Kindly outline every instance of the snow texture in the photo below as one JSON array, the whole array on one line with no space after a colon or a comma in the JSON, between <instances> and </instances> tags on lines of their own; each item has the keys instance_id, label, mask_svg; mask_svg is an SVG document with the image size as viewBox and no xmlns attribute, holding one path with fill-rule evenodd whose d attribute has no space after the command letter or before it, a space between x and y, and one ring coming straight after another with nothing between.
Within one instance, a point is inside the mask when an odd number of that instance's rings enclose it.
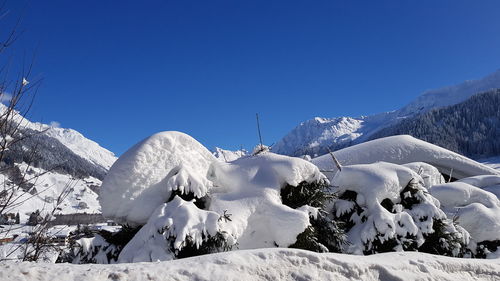
<instances>
[{"instance_id":1,"label":"snow texture","mask_svg":"<svg viewBox=\"0 0 500 281\"><path fill-rule=\"evenodd\" d=\"M478 162L484 163L483 164L488 166L499 171L500 171L500 156L496 156L498 157L492 157L484 159L478 160Z\"/></svg>"},{"instance_id":2,"label":"snow texture","mask_svg":"<svg viewBox=\"0 0 500 281\"><path fill-rule=\"evenodd\" d=\"M424 162L437 168L440 172L448 175L451 173L453 177L458 179L480 175L500 175L498 171L468 158L440 147L412 137L407 135L400 135L373 140L336 151L333 153L342 165L363 164L373 163L379 161L389 162L397 164L405 164L413 162ZM312 162L331 176L338 170L332 160L331 156L328 154L313 159Z\"/></svg>"},{"instance_id":3,"label":"snow texture","mask_svg":"<svg viewBox=\"0 0 500 281\"><path fill-rule=\"evenodd\" d=\"M431 186L430 193L440 201L442 209L451 217L456 216L458 224L467 230L476 242L500 240L500 202L496 196L489 192L485 191L466 182L479 183L479 184L488 182L488 178L476 178L470 179L465 179L460 182L455 182L439 185Z\"/></svg>"},{"instance_id":4,"label":"snow texture","mask_svg":"<svg viewBox=\"0 0 500 281\"><path fill-rule=\"evenodd\" d=\"M302 159L279 155L267 151L254 156L244 157L230 163L220 163L213 165L210 174L210 178L214 183L214 191L209 209L221 214L226 210L231 216L231 220L224 223L223 229L237 239L239 249L244 249L281 246L286 247L294 243L298 234L304 231L309 224L309 214L308 209L293 209L281 203L280 189L286 184L296 186L302 182L317 182L327 180L314 165Z\"/></svg>"},{"instance_id":5,"label":"snow texture","mask_svg":"<svg viewBox=\"0 0 500 281\"><path fill-rule=\"evenodd\" d=\"M466 178L459 180L459 182L463 182L477 187L494 194L499 198L500 198L500 176L492 175L485 175L481 176L478 176Z\"/></svg>"},{"instance_id":6,"label":"snow texture","mask_svg":"<svg viewBox=\"0 0 500 281\"><path fill-rule=\"evenodd\" d=\"M102 207L103 215L120 223L127 223L131 225L142 225L146 223L157 207L167 201L171 195L172 191L178 190L182 193L192 192L198 199L206 194L213 184L206 178L209 167L216 159L205 147L188 135L178 132L169 131L156 134L135 145L121 156L111 168L102 184L99 197L99 201Z\"/></svg>"},{"instance_id":7,"label":"snow texture","mask_svg":"<svg viewBox=\"0 0 500 281\"><path fill-rule=\"evenodd\" d=\"M1 262L0 280L38 281L71 280L101 281L110 280L272 280L417 280L434 280L445 281L468 280L498 280L500 269L500 260L460 259L414 252L387 253L368 256L355 256L340 254L325 253L321 254L307 251L292 249L261 249L255 250L237 251L157 263L151 263L104 265L89 264L83 265L31 263L27 262L19 263Z\"/></svg>"}]
</instances>

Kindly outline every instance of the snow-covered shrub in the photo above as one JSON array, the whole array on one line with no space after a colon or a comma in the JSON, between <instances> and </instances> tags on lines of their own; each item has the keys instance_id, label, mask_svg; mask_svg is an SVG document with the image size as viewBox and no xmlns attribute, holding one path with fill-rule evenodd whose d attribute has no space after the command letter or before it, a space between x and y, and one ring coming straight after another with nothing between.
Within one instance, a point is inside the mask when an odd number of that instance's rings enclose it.
<instances>
[{"instance_id":1,"label":"snow-covered shrub","mask_svg":"<svg viewBox=\"0 0 500 281\"><path fill-rule=\"evenodd\" d=\"M119 262L132 262L147 261L170 260L176 258L200 255L231 249L232 244L227 234L220 229L221 216L214 212L200 209L195 205L193 201L186 201L176 195L172 200L158 207L146 224L138 232L124 248L120 254L119 258Z\"/></svg>"},{"instance_id":2,"label":"snow-covered shrub","mask_svg":"<svg viewBox=\"0 0 500 281\"><path fill-rule=\"evenodd\" d=\"M232 215L231 220L223 223L223 229L238 241L238 249L246 249L270 247L288 247L296 242L298 235L303 232L311 224L309 218L312 208L308 206L301 208L290 207L282 203L281 189L288 185L296 187L302 184L310 184L319 183L326 180L316 166L302 159L284 156L268 152L263 152L256 155L241 158L233 162L227 163L218 163L211 168L209 177L213 182L214 187L210 201L210 209L220 214L225 210Z\"/></svg>"},{"instance_id":3,"label":"snow-covered shrub","mask_svg":"<svg viewBox=\"0 0 500 281\"><path fill-rule=\"evenodd\" d=\"M480 186L488 186L488 179L495 179L490 177L480 178L475 177L470 179L464 179L459 182L456 182L432 186L429 192L441 202L441 208L450 216L455 216L457 222L470 233L473 244L477 244L478 247L470 246L476 257L485 257L491 252L495 252L500 244L500 202L496 196L489 192L472 185L466 182L474 183Z\"/></svg>"},{"instance_id":4,"label":"snow-covered shrub","mask_svg":"<svg viewBox=\"0 0 500 281\"><path fill-rule=\"evenodd\" d=\"M133 226L144 225L156 209L171 198L172 192L179 191L182 195L191 193L197 198L203 198L211 187L211 182L206 179L207 172L212 162L216 161L215 157L202 145L188 135L178 132L162 132L152 136L135 145L121 156L110 169L102 184L99 196L99 200L102 207L103 216L110 218L119 223L126 224Z\"/></svg>"},{"instance_id":5,"label":"snow-covered shrub","mask_svg":"<svg viewBox=\"0 0 500 281\"><path fill-rule=\"evenodd\" d=\"M66 262L78 264L96 263L103 264L112 264L117 262L119 254L123 248L134 236L141 227L129 227L128 225L124 225L118 232L111 232L102 230L95 234L87 228L78 229L70 233L69 238L69 244L67 248L63 249L58 258L57 262Z\"/></svg>"},{"instance_id":6,"label":"snow-covered shrub","mask_svg":"<svg viewBox=\"0 0 500 281\"><path fill-rule=\"evenodd\" d=\"M428 189L432 186L438 184L444 184L445 180L443 176L436 167L433 166L429 164L422 162L413 162L405 164L402 165L411 169L419 175L420 175L423 181L423 184L426 189Z\"/></svg>"},{"instance_id":7,"label":"snow-covered shrub","mask_svg":"<svg viewBox=\"0 0 500 281\"><path fill-rule=\"evenodd\" d=\"M346 166L333 178L333 184L339 195L333 206L333 214L336 219L345 223L349 245L347 252L358 254L369 254L392 251L416 250L439 254L454 256L461 256L465 252L468 241L468 235L466 231L454 225L439 208L439 201L429 194L424 186L424 182L421 176L409 168L400 165L382 162L371 164Z\"/></svg>"},{"instance_id":8,"label":"snow-covered shrub","mask_svg":"<svg viewBox=\"0 0 500 281\"><path fill-rule=\"evenodd\" d=\"M106 264L115 263L117 259L118 255L120 251L120 247L116 245L108 243L103 237L99 235L95 235L94 237L85 238L81 238L77 240L71 245L70 250L66 253L60 256L58 262L69 262L77 264L96 263L102 264Z\"/></svg>"},{"instance_id":9,"label":"snow-covered shrub","mask_svg":"<svg viewBox=\"0 0 500 281\"><path fill-rule=\"evenodd\" d=\"M342 252L342 247L346 244L346 239L342 223L337 222L325 210L326 206L336 197L330 190L329 182L326 179L321 181L309 183L303 182L297 186L287 185L281 189L281 196L283 204L295 209L300 208L308 208L309 210L311 225L306 228L306 230L297 236L297 241L293 244L289 246L292 248L296 248L320 252Z\"/></svg>"}]
</instances>

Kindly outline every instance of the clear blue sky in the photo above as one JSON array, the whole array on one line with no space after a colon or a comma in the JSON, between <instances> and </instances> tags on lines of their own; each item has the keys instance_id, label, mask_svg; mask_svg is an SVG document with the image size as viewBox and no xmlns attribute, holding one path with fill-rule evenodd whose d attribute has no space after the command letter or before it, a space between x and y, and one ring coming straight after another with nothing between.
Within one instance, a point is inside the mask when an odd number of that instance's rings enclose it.
<instances>
[{"instance_id":1,"label":"clear blue sky","mask_svg":"<svg viewBox=\"0 0 500 281\"><path fill-rule=\"evenodd\" d=\"M37 52L35 73L44 78L31 118L43 122L58 121L62 127L74 128L119 155L138 141L158 131L177 130L190 134L210 149L217 146L235 150L241 145L249 149L258 142L255 123L255 112L260 114L264 143L269 144L277 141L300 122L315 117L358 116L398 109L426 90L484 76L500 68L500 1L347 1L246 1L241 0L215 1L62 1L35 1L7 0L7 7L11 12L2 23L2 29L23 13L22 27L25 32L14 48L14 54Z\"/></svg>"}]
</instances>

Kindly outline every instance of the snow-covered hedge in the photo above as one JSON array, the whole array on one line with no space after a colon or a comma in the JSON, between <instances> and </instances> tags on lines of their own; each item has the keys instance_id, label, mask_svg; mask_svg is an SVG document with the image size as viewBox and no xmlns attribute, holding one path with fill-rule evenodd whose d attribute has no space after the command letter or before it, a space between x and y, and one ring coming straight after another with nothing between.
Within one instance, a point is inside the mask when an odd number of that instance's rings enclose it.
<instances>
[{"instance_id":1,"label":"snow-covered hedge","mask_svg":"<svg viewBox=\"0 0 500 281\"><path fill-rule=\"evenodd\" d=\"M465 179L460 182L455 182L431 186L430 193L440 201L442 209L451 217L455 217L457 222L470 233L474 244L470 247L477 257L485 257L491 252L496 251L500 244L500 201L493 193L483 190L468 183L488 186L488 179L492 181L492 178L479 178L475 177L473 178Z\"/></svg>"},{"instance_id":2,"label":"snow-covered hedge","mask_svg":"<svg viewBox=\"0 0 500 281\"><path fill-rule=\"evenodd\" d=\"M382 252L409 250L416 250L438 254L454 256L464 256L468 242L468 233L460 227L454 224L439 207L439 201L428 193L421 176L408 167L384 162L371 164L345 166L332 180L340 197L334 204L333 213L336 219L345 222L349 244L347 252L357 254L370 254Z\"/></svg>"},{"instance_id":3,"label":"snow-covered hedge","mask_svg":"<svg viewBox=\"0 0 500 281\"><path fill-rule=\"evenodd\" d=\"M440 172L452 167L435 167L424 162L404 163L404 149L392 151L403 165L383 162L345 166L329 181L314 164L303 159L274 154L265 149L257 149L254 153L229 162L217 160L205 147L188 135L177 132L162 132L148 138L134 146L115 162L103 182L99 199L105 216L127 226L125 234L105 235L98 239L81 241L76 257L82 261L102 262L106 255L109 262L127 262L160 261L230 250L278 247L291 247L321 252L341 252L359 254L369 254L392 251L419 251L452 256L484 256L496 250L498 236L484 236L483 230L470 222L488 222L497 235L496 222L500 221L499 200L492 194L475 187L464 187L467 183L446 184ZM453 156L451 160L438 160L441 165L448 163L460 168L460 175L482 171L480 167L467 159ZM470 178L478 185L495 184L497 179ZM454 223L455 210L468 208L484 210L478 213L463 211ZM472 195L463 197L465 190ZM433 146L429 153L437 151Z\"/></svg>"}]
</instances>

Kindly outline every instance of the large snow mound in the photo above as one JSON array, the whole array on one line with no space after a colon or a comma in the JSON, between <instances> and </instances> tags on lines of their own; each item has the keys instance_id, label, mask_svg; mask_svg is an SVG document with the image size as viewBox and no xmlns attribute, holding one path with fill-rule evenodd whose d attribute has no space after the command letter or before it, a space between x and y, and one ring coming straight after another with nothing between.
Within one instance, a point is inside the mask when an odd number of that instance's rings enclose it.
<instances>
[{"instance_id":1,"label":"large snow mound","mask_svg":"<svg viewBox=\"0 0 500 281\"><path fill-rule=\"evenodd\" d=\"M414 252L387 253L368 256L355 256L340 254L323 254L293 249L260 249L256 250L237 251L157 263L151 263L104 265L88 264L84 265L31 263L27 262L19 263L1 263L0 280L38 280L42 281L69 280L103 281L108 280L294 280L437 280L443 281L468 280L498 280L500 269L500 260L459 259Z\"/></svg>"},{"instance_id":2,"label":"large snow mound","mask_svg":"<svg viewBox=\"0 0 500 281\"><path fill-rule=\"evenodd\" d=\"M210 164L217 160L204 146L188 135L179 132L169 131L156 134L135 145L121 156L112 166L102 184L99 197L103 215L120 223L128 223L132 225L138 225L145 224L156 208L168 200L172 191L179 190L183 193L191 192L200 197L207 193L212 183L206 179Z\"/></svg>"},{"instance_id":3,"label":"large snow mound","mask_svg":"<svg viewBox=\"0 0 500 281\"><path fill-rule=\"evenodd\" d=\"M474 240L478 242L487 241L500 240L500 202L495 195L465 182L455 182L444 184L431 186L430 193L440 201L442 209L451 217L456 216L457 223L466 229ZM470 182L474 182L472 179Z\"/></svg>"},{"instance_id":4,"label":"large snow mound","mask_svg":"<svg viewBox=\"0 0 500 281\"><path fill-rule=\"evenodd\" d=\"M500 175L497 171L493 169L461 155L440 147L412 137L407 135L398 135L374 140L339 150L333 153L342 165L367 164L381 161L399 164L404 164L412 162L425 162L437 168L440 172L448 175L451 173L453 177L458 179L480 175ZM327 154L313 159L312 162L322 170L329 172L335 173L337 169L330 155Z\"/></svg>"}]
</instances>

